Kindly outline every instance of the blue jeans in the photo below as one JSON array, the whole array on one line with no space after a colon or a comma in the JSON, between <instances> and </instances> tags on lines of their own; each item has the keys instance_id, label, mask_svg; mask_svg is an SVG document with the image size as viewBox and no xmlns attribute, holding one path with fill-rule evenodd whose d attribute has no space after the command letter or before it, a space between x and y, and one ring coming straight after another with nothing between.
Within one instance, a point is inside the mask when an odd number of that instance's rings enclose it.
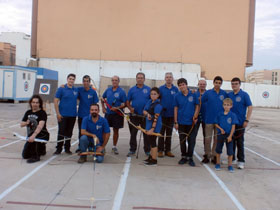
<instances>
[{"instance_id":1,"label":"blue jeans","mask_svg":"<svg viewBox=\"0 0 280 210\"><path fill-rule=\"evenodd\" d=\"M89 147L92 147L94 152L95 152L98 147L101 147L97 145L98 146L94 147L94 143L93 138L91 138L85 135L81 136L79 143L80 141L80 148L81 152L86 152ZM98 163L102 163L104 160L104 156L96 156L96 162Z\"/></svg>"}]
</instances>

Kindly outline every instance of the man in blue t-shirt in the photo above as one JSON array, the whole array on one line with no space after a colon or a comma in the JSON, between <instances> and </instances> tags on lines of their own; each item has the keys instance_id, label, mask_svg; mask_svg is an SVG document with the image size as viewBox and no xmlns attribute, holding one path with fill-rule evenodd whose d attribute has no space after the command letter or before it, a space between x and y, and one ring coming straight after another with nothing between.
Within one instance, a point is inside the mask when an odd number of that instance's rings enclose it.
<instances>
[{"instance_id":1,"label":"man in blue t-shirt","mask_svg":"<svg viewBox=\"0 0 280 210\"><path fill-rule=\"evenodd\" d=\"M90 115L87 116L83 118L81 129L81 133L82 135L80 139L80 145L81 153L86 152L88 148L93 148L93 150L97 153L102 153L104 154L105 148L108 142L110 135L110 129L107 120L99 115L99 105L97 104L92 104L90 107ZM104 155L100 155L96 155L96 160L98 163L102 163L104 159ZM81 155L79 161L78 159L78 163L82 163L86 162L87 158L87 156L85 155ZM95 142L94 138L98 140Z\"/></svg>"},{"instance_id":2,"label":"man in blue t-shirt","mask_svg":"<svg viewBox=\"0 0 280 210\"><path fill-rule=\"evenodd\" d=\"M206 91L206 88L207 84L206 80L202 79L200 79L198 83L198 90L194 93L196 94L200 104L200 109L199 113L198 120L194 128L196 133L195 135L196 137L200 126L201 125L202 125L203 141L204 145L205 143L205 120L206 104L201 102L201 98ZM207 158L208 162L210 161Z\"/></svg>"},{"instance_id":3,"label":"man in blue t-shirt","mask_svg":"<svg viewBox=\"0 0 280 210\"><path fill-rule=\"evenodd\" d=\"M58 124L58 134L57 141L65 139L65 145L63 141L57 143L56 150L54 154L57 155L61 153L62 151L63 144L64 144L65 152L68 154L73 154L70 150L71 144L70 144L74 126L75 124L77 113L77 102L78 92L77 88L74 87L74 84L76 76L75 74L69 74L67 77L67 83L64 88L61 87L57 90L54 101L54 105L57 116Z\"/></svg>"},{"instance_id":4,"label":"man in blue t-shirt","mask_svg":"<svg viewBox=\"0 0 280 210\"><path fill-rule=\"evenodd\" d=\"M113 144L112 153L113 151L115 155L119 154L116 146L118 141L119 135L119 129L124 127L124 117L119 110L120 109L122 110L125 106L126 100L127 100L125 91L120 87L119 86L120 80L118 76L113 76L112 79L112 87L107 88L103 94L102 96L104 100L101 101L102 105L103 112L108 122L110 127L113 127ZM105 106L106 103L106 108Z\"/></svg>"},{"instance_id":5,"label":"man in blue t-shirt","mask_svg":"<svg viewBox=\"0 0 280 210\"><path fill-rule=\"evenodd\" d=\"M208 163L210 158L211 158L211 163L216 164L216 154L215 150L217 142L217 131L215 125L215 119L218 114L218 113L223 111L223 100L227 97L227 93L223 90L221 88L223 81L222 77L218 76L216 76L213 81L214 87L214 88L206 91L203 95L201 99L201 102L206 104L207 109L206 107L205 124L206 122L205 131L205 135L206 135L205 139L204 150L205 154L204 155L204 159L201 161L204 163ZM212 139L212 135L214 139L212 148L211 149Z\"/></svg>"},{"instance_id":6,"label":"man in blue t-shirt","mask_svg":"<svg viewBox=\"0 0 280 210\"><path fill-rule=\"evenodd\" d=\"M167 137L159 137L158 142L158 157L164 157L164 151L166 156L170 157L174 157L174 156L171 152L171 138L174 125L174 100L175 96L178 92L178 88L177 87L173 85L173 76L172 72L167 72L165 75L165 79L166 83L159 88L160 92L161 99L160 99L162 107L163 107L162 116L162 126L161 131L160 133L164 136L166 135Z\"/></svg>"},{"instance_id":7,"label":"man in blue t-shirt","mask_svg":"<svg viewBox=\"0 0 280 210\"><path fill-rule=\"evenodd\" d=\"M181 77L177 82L180 92L175 95L175 99L174 101L175 105L174 110L174 119L175 129L178 130L179 134L181 153L181 160L177 163L184 164L188 162L190 166L195 166L193 159L193 154L196 141L195 130L193 129L198 117L199 111L199 102L197 96L189 90L187 84L187 80ZM188 141L188 151L186 151L186 138Z\"/></svg>"},{"instance_id":8,"label":"man in blue t-shirt","mask_svg":"<svg viewBox=\"0 0 280 210\"><path fill-rule=\"evenodd\" d=\"M244 134L245 130L248 125L252 112L253 106L252 108L252 103L250 99L250 97L247 92L244 91L240 88L241 84L241 80L236 77L231 80L231 83L233 91L228 94L230 98L231 98L233 102L233 106L231 110L232 112L236 114L239 122L236 126L236 129L233 137L233 141L234 151L233 160L235 160L235 155L236 147L237 145L237 150L238 168L243 170L245 162L244 145Z\"/></svg>"},{"instance_id":9,"label":"man in blue t-shirt","mask_svg":"<svg viewBox=\"0 0 280 210\"><path fill-rule=\"evenodd\" d=\"M130 89L128 93L126 104L131 113L130 118L130 120L133 124L137 126L139 125L143 128L145 128L145 118L143 115L143 111L146 104L150 98L150 87L149 87L144 84L145 80L145 74L141 72L139 72L136 76L136 80L137 84L131 88ZM138 129L133 126L129 123L129 128L131 136L130 137L130 152L129 150L128 156L134 155L136 151L137 147L137 143L136 138L138 130ZM146 134L143 134L144 138L144 151L146 155L150 155L150 147L147 136Z\"/></svg>"}]
</instances>

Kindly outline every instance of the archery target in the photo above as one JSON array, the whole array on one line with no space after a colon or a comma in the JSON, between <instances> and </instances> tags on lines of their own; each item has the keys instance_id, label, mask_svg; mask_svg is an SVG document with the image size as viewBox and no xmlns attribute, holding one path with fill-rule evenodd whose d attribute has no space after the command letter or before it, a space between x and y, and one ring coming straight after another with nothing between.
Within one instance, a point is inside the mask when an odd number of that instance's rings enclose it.
<instances>
[{"instance_id":1,"label":"archery target","mask_svg":"<svg viewBox=\"0 0 280 210\"><path fill-rule=\"evenodd\" d=\"M39 94L42 94L49 95L50 91L50 84L40 84Z\"/></svg>"}]
</instances>

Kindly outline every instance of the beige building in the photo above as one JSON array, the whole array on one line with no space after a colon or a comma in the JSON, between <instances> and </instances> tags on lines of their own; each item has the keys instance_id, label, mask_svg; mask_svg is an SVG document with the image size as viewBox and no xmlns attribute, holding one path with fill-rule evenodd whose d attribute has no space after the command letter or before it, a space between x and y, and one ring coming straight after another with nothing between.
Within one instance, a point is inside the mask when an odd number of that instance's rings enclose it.
<instances>
[{"instance_id":1,"label":"beige building","mask_svg":"<svg viewBox=\"0 0 280 210\"><path fill-rule=\"evenodd\" d=\"M10 66L15 65L16 51L16 46L14 45L9 44L11 43L0 42L0 65L6 66Z\"/></svg>"},{"instance_id":2,"label":"beige building","mask_svg":"<svg viewBox=\"0 0 280 210\"><path fill-rule=\"evenodd\" d=\"M280 85L280 70L274 69L276 70L264 70L254 71L246 75L246 82L253 83L261 84L265 84Z\"/></svg>"},{"instance_id":3,"label":"beige building","mask_svg":"<svg viewBox=\"0 0 280 210\"><path fill-rule=\"evenodd\" d=\"M40 59L64 59L77 60L81 59L92 60L142 62L200 64L203 77L210 79L217 75L221 75L225 80L229 80L233 77L237 76L244 80L245 68L252 65L252 61L255 7L255 0L144 0L58 0L33 0L32 37L32 57Z\"/></svg>"}]
</instances>

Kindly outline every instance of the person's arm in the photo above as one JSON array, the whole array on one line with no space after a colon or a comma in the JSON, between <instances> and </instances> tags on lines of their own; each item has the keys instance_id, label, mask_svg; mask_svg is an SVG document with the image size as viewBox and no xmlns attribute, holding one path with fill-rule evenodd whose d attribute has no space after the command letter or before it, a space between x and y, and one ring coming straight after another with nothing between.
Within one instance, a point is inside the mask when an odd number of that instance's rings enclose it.
<instances>
[{"instance_id":1,"label":"person's arm","mask_svg":"<svg viewBox=\"0 0 280 210\"><path fill-rule=\"evenodd\" d=\"M157 120L160 114L158 113L157 112L154 116L154 120L153 120L151 129L147 131L147 135L152 135L153 134L157 124Z\"/></svg>"},{"instance_id":2,"label":"person's arm","mask_svg":"<svg viewBox=\"0 0 280 210\"><path fill-rule=\"evenodd\" d=\"M96 138L96 135L91 133L87 131L85 130L87 129L81 129L81 135L85 135L92 138Z\"/></svg>"},{"instance_id":3,"label":"person's arm","mask_svg":"<svg viewBox=\"0 0 280 210\"><path fill-rule=\"evenodd\" d=\"M243 124L243 127L246 128L248 124L251 117L252 112L253 108L252 105L250 106L248 106L247 114L246 119Z\"/></svg>"},{"instance_id":4,"label":"person's arm","mask_svg":"<svg viewBox=\"0 0 280 210\"><path fill-rule=\"evenodd\" d=\"M29 125L30 121L28 119L27 121L23 121L20 123L20 127L24 127L28 125Z\"/></svg>"},{"instance_id":5,"label":"person's arm","mask_svg":"<svg viewBox=\"0 0 280 210\"><path fill-rule=\"evenodd\" d=\"M101 100L102 108L102 112L105 114L106 113L106 109L104 100L105 99Z\"/></svg>"},{"instance_id":6,"label":"person's arm","mask_svg":"<svg viewBox=\"0 0 280 210\"><path fill-rule=\"evenodd\" d=\"M178 108L176 105L174 108L174 125L176 130L178 130Z\"/></svg>"},{"instance_id":7,"label":"person's arm","mask_svg":"<svg viewBox=\"0 0 280 210\"><path fill-rule=\"evenodd\" d=\"M197 121L200 109L200 107L201 106L197 105L195 107L195 112L193 118L193 122L196 123Z\"/></svg>"},{"instance_id":8,"label":"person's arm","mask_svg":"<svg viewBox=\"0 0 280 210\"><path fill-rule=\"evenodd\" d=\"M61 121L63 117L61 115L59 111L59 98L54 98L54 105L57 117L58 122L60 122Z\"/></svg>"},{"instance_id":9,"label":"person's arm","mask_svg":"<svg viewBox=\"0 0 280 210\"><path fill-rule=\"evenodd\" d=\"M235 129L235 124L233 124L231 130L230 134L227 139L229 143L230 142L232 141L232 137L234 133Z\"/></svg>"},{"instance_id":10,"label":"person's arm","mask_svg":"<svg viewBox=\"0 0 280 210\"><path fill-rule=\"evenodd\" d=\"M134 114L134 109L131 105L129 100L126 101L126 105L132 114L133 112Z\"/></svg>"},{"instance_id":11,"label":"person's arm","mask_svg":"<svg viewBox=\"0 0 280 210\"><path fill-rule=\"evenodd\" d=\"M37 126L37 127L31 136L29 137L28 142L34 142L34 141L36 137L41 131L43 128L45 124L45 121L41 120Z\"/></svg>"},{"instance_id":12,"label":"person's arm","mask_svg":"<svg viewBox=\"0 0 280 210\"><path fill-rule=\"evenodd\" d=\"M225 131L217 124L215 124L216 128L218 128L221 132L221 134L225 134Z\"/></svg>"}]
</instances>

